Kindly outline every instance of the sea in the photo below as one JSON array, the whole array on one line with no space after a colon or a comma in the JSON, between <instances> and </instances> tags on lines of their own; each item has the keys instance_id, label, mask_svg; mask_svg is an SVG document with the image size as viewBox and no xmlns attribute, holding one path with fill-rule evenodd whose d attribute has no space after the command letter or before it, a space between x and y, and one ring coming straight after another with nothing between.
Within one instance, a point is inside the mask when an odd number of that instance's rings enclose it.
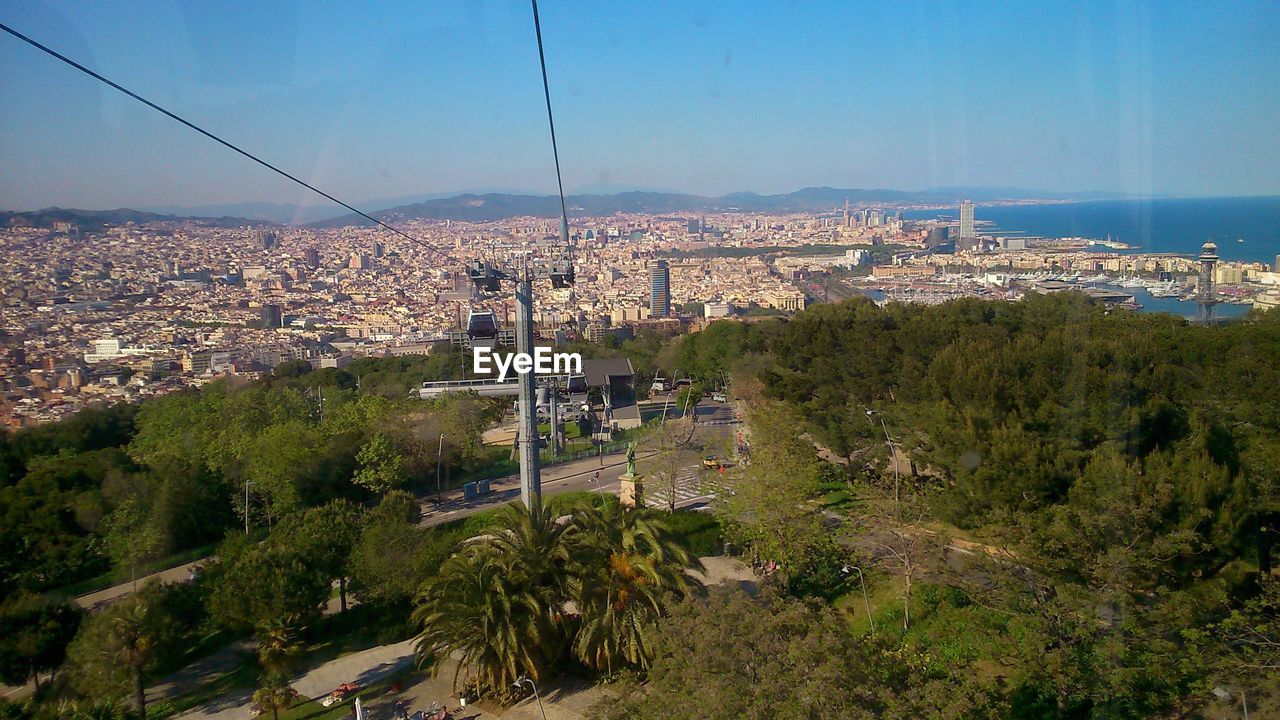
<instances>
[{"instance_id":1,"label":"sea","mask_svg":"<svg viewBox=\"0 0 1280 720\"><path fill-rule=\"evenodd\" d=\"M1275 269L1280 261L1280 196L1211 198L1118 200L1008 206L975 206L975 220L989 222L978 227L983 234L1005 234L1048 237L1108 238L1134 247L1125 251L1098 247L1099 251L1127 253L1176 253L1196 256L1205 240L1216 242L1219 256L1228 260L1265 263ZM1141 288L1114 288L1135 296L1144 311L1169 313L1191 318L1196 316L1196 303L1175 298L1155 298ZM958 218L958 208L953 211L924 210L903 212L906 219ZM1247 313L1251 306L1223 303L1215 308L1219 318L1237 317Z\"/></svg>"},{"instance_id":2,"label":"sea","mask_svg":"<svg viewBox=\"0 0 1280 720\"><path fill-rule=\"evenodd\" d=\"M1143 288L1130 288L1108 285L1093 286L1117 291L1132 295L1143 312L1152 312L1172 314L1192 320L1198 318L1198 306L1192 301L1185 301L1178 298L1158 298L1153 296ZM1220 319L1230 319L1242 317L1248 313L1251 308L1250 304L1234 304L1222 303L1215 306L1215 314ZM859 293L879 302L888 298L885 292L873 289L859 289Z\"/></svg>"},{"instance_id":3,"label":"sea","mask_svg":"<svg viewBox=\"0 0 1280 720\"><path fill-rule=\"evenodd\" d=\"M1018 234L1047 237L1110 238L1136 247L1126 253L1151 252L1197 254L1204 241L1211 240L1218 245L1220 257L1229 260L1261 262L1273 265L1280 254L1280 196L1257 197L1115 200L1049 204L975 207L975 220L992 223L979 228L983 234ZM958 217L958 208L950 211L926 210L903 212L907 219L927 219L941 216Z\"/></svg>"}]
</instances>

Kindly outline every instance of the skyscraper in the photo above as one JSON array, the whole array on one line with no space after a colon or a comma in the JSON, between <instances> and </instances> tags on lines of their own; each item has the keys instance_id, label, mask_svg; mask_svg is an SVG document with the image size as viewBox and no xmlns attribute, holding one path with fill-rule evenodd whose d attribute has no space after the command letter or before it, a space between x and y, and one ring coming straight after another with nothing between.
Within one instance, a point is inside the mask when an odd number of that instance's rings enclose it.
<instances>
[{"instance_id":1,"label":"skyscraper","mask_svg":"<svg viewBox=\"0 0 1280 720\"><path fill-rule=\"evenodd\" d=\"M959 239L958 244L961 249L970 249L975 245L976 235L974 221L974 206L972 202L966 200L961 203L960 211Z\"/></svg>"},{"instance_id":2,"label":"skyscraper","mask_svg":"<svg viewBox=\"0 0 1280 720\"><path fill-rule=\"evenodd\" d=\"M281 306L273 304L266 304L261 307L261 327L265 329L274 328L278 328L282 326L282 310Z\"/></svg>"},{"instance_id":3,"label":"skyscraper","mask_svg":"<svg viewBox=\"0 0 1280 720\"><path fill-rule=\"evenodd\" d=\"M668 262L664 260L654 260L650 267L650 283L651 287L650 308L650 317L665 317L670 315L670 274Z\"/></svg>"},{"instance_id":4,"label":"skyscraper","mask_svg":"<svg viewBox=\"0 0 1280 720\"><path fill-rule=\"evenodd\" d=\"M315 268L319 267L320 263L320 255L318 249L314 248L309 248L304 251L304 259L305 263L308 267Z\"/></svg>"}]
</instances>

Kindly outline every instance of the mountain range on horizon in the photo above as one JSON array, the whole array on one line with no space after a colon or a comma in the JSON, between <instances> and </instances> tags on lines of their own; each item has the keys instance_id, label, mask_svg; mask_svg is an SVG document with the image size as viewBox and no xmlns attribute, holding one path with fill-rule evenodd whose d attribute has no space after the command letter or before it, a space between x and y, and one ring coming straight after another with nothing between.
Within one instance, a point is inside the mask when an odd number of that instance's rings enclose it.
<instances>
[{"instance_id":1,"label":"mountain range on horizon","mask_svg":"<svg viewBox=\"0 0 1280 720\"><path fill-rule=\"evenodd\" d=\"M811 187L784 194L762 194L746 191L710 196L670 191L642 190L596 193L589 190L617 188L603 184L581 188L588 191L566 196L570 216L600 216L619 212L674 213L729 211L752 212L826 211L842 206L846 198L854 205L883 204L943 204L971 200L978 203L1134 199L1138 196L1106 192L1065 193L994 187L943 187L914 191L850 188ZM51 227L54 221L74 222L83 226L186 219L197 219L223 226L270 224L302 225L322 228L369 224L365 219L335 206L247 202L196 206L154 206L141 209L83 210L52 207L28 212L0 212L0 224ZM464 193L434 193L352 203L380 220L411 219L455 220L484 222L522 216L555 218L560 212L558 196L496 188L486 188Z\"/></svg>"}]
</instances>

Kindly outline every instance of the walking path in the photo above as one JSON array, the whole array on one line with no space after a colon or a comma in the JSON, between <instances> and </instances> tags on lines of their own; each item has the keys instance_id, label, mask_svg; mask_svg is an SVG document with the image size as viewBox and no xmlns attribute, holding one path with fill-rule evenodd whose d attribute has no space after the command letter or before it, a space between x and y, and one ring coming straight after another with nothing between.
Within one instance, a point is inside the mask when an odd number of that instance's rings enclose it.
<instances>
[{"instance_id":1,"label":"walking path","mask_svg":"<svg viewBox=\"0 0 1280 720\"><path fill-rule=\"evenodd\" d=\"M376 683L399 671L413 667L413 640L407 640L342 656L293 677L291 683L302 697L316 702L316 710L320 709L318 700L342 683L355 682L365 686ZM362 702L373 718L390 717L390 706L398 699L404 700L412 710L425 709L433 703L445 704L453 711L462 705L453 690L452 681L457 664L455 660L448 658L435 678L418 676L398 693L388 693ZM549 682L541 689L543 706L548 720L583 720L588 709L607 694L608 690L581 679L568 677ZM229 694L180 716L181 720L252 720L251 691L246 690ZM708 557L702 559L706 573L696 575L707 585L733 583L751 591L755 588L756 578L748 565L733 557ZM501 711L485 703L452 713L456 720L485 720L501 717L505 720L541 720L536 701L529 699ZM166 686L177 687L172 677Z\"/></svg>"},{"instance_id":2,"label":"walking path","mask_svg":"<svg viewBox=\"0 0 1280 720\"><path fill-rule=\"evenodd\" d=\"M73 598L74 602L81 607L90 610L99 608L133 592L135 583L127 582ZM140 588L146 583L152 580L159 580L165 583L188 581L191 571L200 565L208 561L208 557L194 561L138 578L136 585Z\"/></svg>"}]
</instances>

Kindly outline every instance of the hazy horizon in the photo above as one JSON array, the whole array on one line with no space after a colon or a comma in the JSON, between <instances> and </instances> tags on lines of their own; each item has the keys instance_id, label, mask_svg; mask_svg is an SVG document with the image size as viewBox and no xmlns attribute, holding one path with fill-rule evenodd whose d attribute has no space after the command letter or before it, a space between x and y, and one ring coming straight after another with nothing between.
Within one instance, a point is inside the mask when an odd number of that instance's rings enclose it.
<instances>
[{"instance_id":1,"label":"hazy horizon","mask_svg":"<svg viewBox=\"0 0 1280 720\"><path fill-rule=\"evenodd\" d=\"M245 219L260 219L293 224L305 224L351 215L350 211L322 199L317 203L278 203L252 200L201 205L171 205L95 207L81 207L57 204L24 208L0 207L0 212L30 213L56 209L76 211L103 212L123 210L204 217L224 214L221 209L260 206L283 210L291 208L302 210L306 216L293 220L276 220L264 215L244 214ZM880 191L918 193L969 190L1008 190L1027 194L1021 197L973 199L976 206L1006 204L1013 202L1087 203L1092 202L1136 202L1166 200L1222 200L1234 198L1267 198L1280 197L1280 193L1217 195L1109 195L1105 193L1085 191L1056 193L1049 191L1042 197L1033 196L1039 190L1023 188L923 188L915 190L898 188L872 187L868 188L833 188L843 190ZM482 188L457 191L411 195L402 197L355 201L356 206L369 213L424 202L429 199L446 199L468 195L485 195L494 194L536 197L553 197L555 192L520 191L516 189ZM734 194L785 195L820 186L808 186L784 193L758 193L748 190L712 195L675 190L622 188L606 192L567 191L566 196L617 195L633 192L698 196L713 198ZM931 202L913 201L902 204L936 204ZM201 215L200 210L210 210L210 215Z\"/></svg>"},{"instance_id":2,"label":"hazy horizon","mask_svg":"<svg viewBox=\"0 0 1280 720\"><path fill-rule=\"evenodd\" d=\"M782 194L808 187L885 189L1003 187L1054 193L1118 193L1146 198L1280 195L1280 139L1269 126L1279 116L1280 6L1262 2L1220 7L1159 3L1016 7L987 3L879 7L837 3L784 7L768 5L543 6L541 16L567 192L596 187L635 188L713 196L736 192ZM2 21L349 202L359 203L487 188L551 194L554 180L532 24L526 3L387 4L339 8L287 3L236 8L174 1L137 14L122 4L0 0ZM269 203L324 207L324 201L5 34L0 39L0 165L0 208L149 208Z\"/></svg>"}]
</instances>

